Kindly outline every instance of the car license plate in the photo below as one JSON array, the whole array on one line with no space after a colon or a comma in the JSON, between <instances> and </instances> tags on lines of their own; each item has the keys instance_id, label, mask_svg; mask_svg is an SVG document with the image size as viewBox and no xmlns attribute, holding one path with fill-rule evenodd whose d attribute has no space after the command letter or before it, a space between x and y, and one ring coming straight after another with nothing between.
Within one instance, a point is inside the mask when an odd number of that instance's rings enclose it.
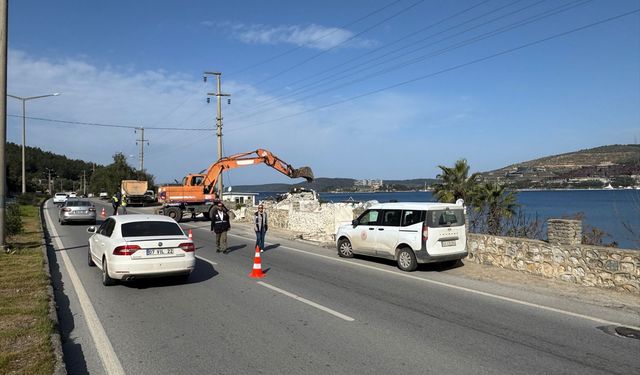
<instances>
[{"instance_id":1,"label":"car license plate","mask_svg":"<svg viewBox=\"0 0 640 375\"><path fill-rule=\"evenodd\" d=\"M441 241L442 248L443 247L448 247L457 245L455 240L448 240L446 241Z\"/></svg>"},{"instance_id":2,"label":"car license plate","mask_svg":"<svg viewBox=\"0 0 640 375\"><path fill-rule=\"evenodd\" d=\"M169 248L165 248L163 249L146 249L146 254L147 256L156 255L172 255L173 253L173 249Z\"/></svg>"},{"instance_id":3,"label":"car license plate","mask_svg":"<svg viewBox=\"0 0 640 375\"><path fill-rule=\"evenodd\" d=\"M88 211L78 210L80 211L75 211L76 214L86 214L87 212Z\"/></svg>"}]
</instances>

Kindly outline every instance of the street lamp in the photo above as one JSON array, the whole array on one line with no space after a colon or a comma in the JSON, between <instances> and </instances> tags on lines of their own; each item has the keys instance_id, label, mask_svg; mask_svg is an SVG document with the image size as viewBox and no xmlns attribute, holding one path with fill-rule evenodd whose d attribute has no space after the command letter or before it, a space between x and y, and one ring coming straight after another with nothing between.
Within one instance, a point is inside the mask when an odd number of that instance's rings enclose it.
<instances>
[{"instance_id":1,"label":"street lamp","mask_svg":"<svg viewBox=\"0 0 640 375\"><path fill-rule=\"evenodd\" d=\"M8 94L6 95L8 96L22 101L22 194L26 193L26 177L25 158L26 136L26 126L25 122L26 116L26 101L36 99L61 95L58 93L54 93L52 94L42 95L38 96L26 97L21 97Z\"/></svg>"}]
</instances>

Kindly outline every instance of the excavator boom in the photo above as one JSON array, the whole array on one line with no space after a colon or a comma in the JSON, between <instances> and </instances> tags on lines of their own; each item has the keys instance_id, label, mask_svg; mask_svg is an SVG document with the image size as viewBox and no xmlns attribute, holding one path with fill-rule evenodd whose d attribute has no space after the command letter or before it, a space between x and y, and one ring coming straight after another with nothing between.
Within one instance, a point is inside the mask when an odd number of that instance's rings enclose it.
<instances>
[{"instance_id":1,"label":"excavator boom","mask_svg":"<svg viewBox=\"0 0 640 375\"><path fill-rule=\"evenodd\" d=\"M297 169L282 160L269 151L264 149L259 149L249 152L237 154L222 158L210 166L207 171L204 178L203 185L210 188L214 186L223 170L258 164L263 163L275 169L285 175L291 178L304 178L309 182L313 181L314 177L311 168L307 167L302 167Z\"/></svg>"}]
</instances>

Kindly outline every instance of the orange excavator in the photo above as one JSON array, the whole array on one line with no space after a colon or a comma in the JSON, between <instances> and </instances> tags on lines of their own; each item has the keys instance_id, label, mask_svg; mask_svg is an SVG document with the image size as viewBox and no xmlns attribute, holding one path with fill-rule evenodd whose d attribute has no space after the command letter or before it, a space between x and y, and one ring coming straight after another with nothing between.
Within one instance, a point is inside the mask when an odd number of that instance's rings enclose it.
<instances>
[{"instance_id":1,"label":"orange excavator","mask_svg":"<svg viewBox=\"0 0 640 375\"><path fill-rule=\"evenodd\" d=\"M169 216L179 222L185 214L195 215L201 213L208 219L212 216L211 210L218 201L218 196L214 189L219 177L224 170L264 163L291 178L304 178L310 183L314 178L312 170L308 167L303 167L296 169L267 150L263 149L259 149L249 152L241 153L222 158L208 167L205 174L189 174L184 177L181 185L170 185L159 187L157 197L162 206L159 213Z\"/></svg>"}]
</instances>

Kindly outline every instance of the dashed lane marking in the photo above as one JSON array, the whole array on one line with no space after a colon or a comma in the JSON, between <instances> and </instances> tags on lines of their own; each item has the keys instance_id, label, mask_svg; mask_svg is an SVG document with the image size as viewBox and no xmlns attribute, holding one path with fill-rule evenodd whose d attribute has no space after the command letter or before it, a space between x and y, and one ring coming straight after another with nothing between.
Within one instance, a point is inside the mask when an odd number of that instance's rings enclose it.
<instances>
[{"instance_id":1,"label":"dashed lane marking","mask_svg":"<svg viewBox=\"0 0 640 375\"><path fill-rule=\"evenodd\" d=\"M343 314L324 306L311 301L299 296L276 287L261 281L259 281L258 284L285 295L299 301L326 312L339 318L350 322L356 320L349 316Z\"/></svg>"}]
</instances>

